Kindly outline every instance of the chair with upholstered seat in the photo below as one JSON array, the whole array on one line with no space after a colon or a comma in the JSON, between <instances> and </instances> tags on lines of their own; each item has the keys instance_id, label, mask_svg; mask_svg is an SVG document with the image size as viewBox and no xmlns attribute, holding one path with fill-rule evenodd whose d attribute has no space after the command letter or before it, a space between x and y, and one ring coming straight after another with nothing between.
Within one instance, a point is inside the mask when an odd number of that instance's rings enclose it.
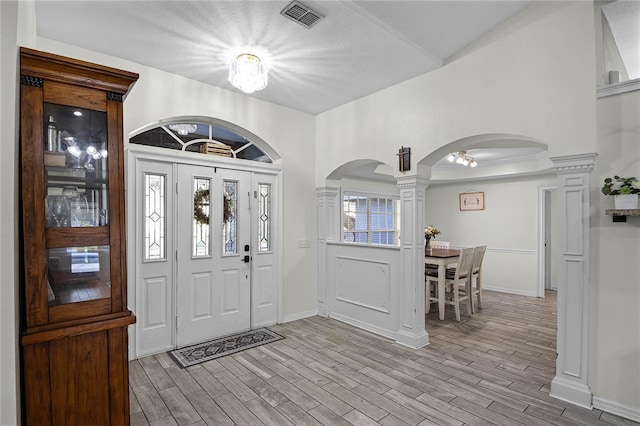
<instances>
[{"instance_id":1,"label":"chair with upholstered seat","mask_svg":"<svg viewBox=\"0 0 640 426\"><path fill-rule=\"evenodd\" d=\"M474 260L470 277L469 278L469 284L471 299L475 296L477 297L477 308L482 310L482 284L481 269L484 256L486 249L486 245L475 247ZM474 314L476 309L473 305L473 299L472 301L472 311Z\"/></svg>"},{"instance_id":2,"label":"chair with upholstered seat","mask_svg":"<svg viewBox=\"0 0 640 426\"><path fill-rule=\"evenodd\" d=\"M460 322L460 305L466 301L468 315L472 314L472 306L471 294L469 285L474 259L475 248L466 248L461 250L456 267L451 269L447 269L445 279L445 305L449 304L454 306L456 320ZM426 269L425 275L426 285L425 310L428 314L431 303L439 301L438 292L438 271Z\"/></svg>"}]
</instances>

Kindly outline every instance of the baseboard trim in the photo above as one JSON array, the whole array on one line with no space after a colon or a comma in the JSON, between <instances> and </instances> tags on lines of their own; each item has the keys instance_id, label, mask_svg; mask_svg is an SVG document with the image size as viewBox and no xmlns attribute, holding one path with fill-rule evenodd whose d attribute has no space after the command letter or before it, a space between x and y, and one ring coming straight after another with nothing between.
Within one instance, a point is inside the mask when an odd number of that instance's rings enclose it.
<instances>
[{"instance_id":1,"label":"baseboard trim","mask_svg":"<svg viewBox=\"0 0 640 426\"><path fill-rule=\"evenodd\" d=\"M486 290L499 292L517 295L532 297L537 297L537 295L536 291L518 290L507 288L497 287L485 285L484 286L484 283L482 288Z\"/></svg>"},{"instance_id":2,"label":"baseboard trim","mask_svg":"<svg viewBox=\"0 0 640 426\"><path fill-rule=\"evenodd\" d=\"M290 315L287 316L283 318L283 323L291 322L294 321L314 316L318 315L318 314L317 310L309 310L311 311L302 312Z\"/></svg>"},{"instance_id":3,"label":"baseboard trim","mask_svg":"<svg viewBox=\"0 0 640 426\"><path fill-rule=\"evenodd\" d=\"M417 335L400 330L396 334L396 343L401 345L406 346L412 349L419 349L426 346L430 344L428 333L425 331Z\"/></svg>"},{"instance_id":4,"label":"baseboard trim","mask_svg":"<svg viewBox=\"0 0 640 426\"><path fill-rule=\"evenodd\" d=\"M563 401L592 410L592 394L590 388L586 385L580 382L556 375L551 383L551 389L550 396Z\"/></svg>"},{"instance_id":5,"label":"baseboard trim","mask_svg":"<svg viewBox=\"0 0 640 426\"><path fill-rule=\"evenodd\" d=\"M607 413L622 417L633 421L640 422L640 409L629 407L619 403L613 401L609 401L595 396L593 398L593 404L594 408L601 410Z\"/></svg>"},{"instance_id":6,"label":"baseboard trim","mask_svg":"<svg viewBox=\"0 0 640 426\"><path fill-rule=\"evenodd\" d=\"M395 340L397 334L388 330L373 326L371 324L365 323L359 320L353 319L353 318L332 312L329 317L365 330L382 336L390 339Z\"/></svg>"}]
</instances>

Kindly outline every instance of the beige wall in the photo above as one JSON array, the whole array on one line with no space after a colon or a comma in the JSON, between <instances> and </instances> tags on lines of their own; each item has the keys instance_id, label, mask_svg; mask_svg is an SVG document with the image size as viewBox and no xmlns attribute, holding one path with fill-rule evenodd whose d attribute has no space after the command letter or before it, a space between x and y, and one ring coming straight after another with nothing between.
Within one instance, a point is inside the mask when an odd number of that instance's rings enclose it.
<instances>
[{"instance_id":1,"label":"beige wall","mask_svg":"<svg viewBox=\"0 0 640 426\"><path fill-rule=\"evenodd\" d=\"M613 223L611 217L605 215L605 209L613 209L613 198L600 192L604 179L613 175L640 177L640 91L598 99L598 157L591 177L592 191L591 227L592 231L591 251L592 261L592 298L590 372L594 395L608 402L614 401L640 412L640 217L629 217L626 223Z\"/></svg>"},{"instance_id":2,"label":"beige wall","mask_svg":"<svg viewBox=\"0 0 640 426\"><path fill-rule=\"evenodd\" d=\"M17 111L17 48L16 44L18 3L3 1L0 5L0 143L2 165L0 167L0 240L0 314L0 390L0 425L14 425L19 423L18 337L18 239L17 235L18 227L17 219L18 199L17 164L18 159L17 142L18 120Z\"/></svg>"},{"instance_id":3,"label":"beige wall","mask_svg":"<svg viewBox=\"0 0 640 426\"><path fill-rule=\"evenodd\" d=\"M369 158L397 167L396 152L401 145L412 147L412 157L416 163L438 148L461 138L490 133L522 135L542 142L549 146L549 156L568 155L595 151L595 38L593 24L593 8L591 2L534 2L512 20L497 28L490 36L490 43L483 40L475 49L470 48L461 56L439 69L404 82L317 116L316 185L321 187L328 175L347 160ZM415 166L410 174L417 173Z\"/></svg>"}]
</instances>

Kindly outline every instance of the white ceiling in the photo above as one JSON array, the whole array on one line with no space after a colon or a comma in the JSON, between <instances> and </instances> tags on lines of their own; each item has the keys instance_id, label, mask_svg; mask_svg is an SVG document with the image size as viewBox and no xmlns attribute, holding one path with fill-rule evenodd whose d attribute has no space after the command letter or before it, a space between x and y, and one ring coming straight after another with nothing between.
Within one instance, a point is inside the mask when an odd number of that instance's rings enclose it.
<instances>
[{"instance_id":1,"label":"white ceiling","mask_svg":"<svg viewBox=\"0 0 640 426\"><path fill-rule=\"evenodd\" d=\"M36 0L37 31L40 36L129 60L237 92L227 81L229 61L235 56L248 49L262 57L269 69L269 86L251 96L308 113L317 114L442 66L446 59L527 5L529 1L516 0L428 1L332 1L302 0L303 4L326 16L309 30L279 14L291 0L254 1L73 1Z\"/></svg>"},{"instance_id":2,"label":"white ceiling","mask_svg":"<svg viewBox=\"0 0 640 426\"><path fill-rule=\"evenodd\" d=\"M608 22L628 75L630 79L640 78L640 1L636 0L620 0L602 6L602 10Z\"/></svg>"}]
</instances>

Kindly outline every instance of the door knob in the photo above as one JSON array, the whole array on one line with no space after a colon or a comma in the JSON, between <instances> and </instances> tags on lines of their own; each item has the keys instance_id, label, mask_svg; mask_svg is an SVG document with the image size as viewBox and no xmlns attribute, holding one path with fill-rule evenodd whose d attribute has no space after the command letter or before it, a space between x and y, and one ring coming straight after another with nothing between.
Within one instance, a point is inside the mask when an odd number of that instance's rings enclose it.
<instances>
[{"instance_id":1,"label":"door knob","mask_svg":"<svg viewBox=\"0 0 640 426\"><path fill-rule=\"evenodd\" d=\"M251 260L249 255L246 255L244 256L242 261L246 263L249 263L250 261Z\"/></svg>"}]
</instances>

